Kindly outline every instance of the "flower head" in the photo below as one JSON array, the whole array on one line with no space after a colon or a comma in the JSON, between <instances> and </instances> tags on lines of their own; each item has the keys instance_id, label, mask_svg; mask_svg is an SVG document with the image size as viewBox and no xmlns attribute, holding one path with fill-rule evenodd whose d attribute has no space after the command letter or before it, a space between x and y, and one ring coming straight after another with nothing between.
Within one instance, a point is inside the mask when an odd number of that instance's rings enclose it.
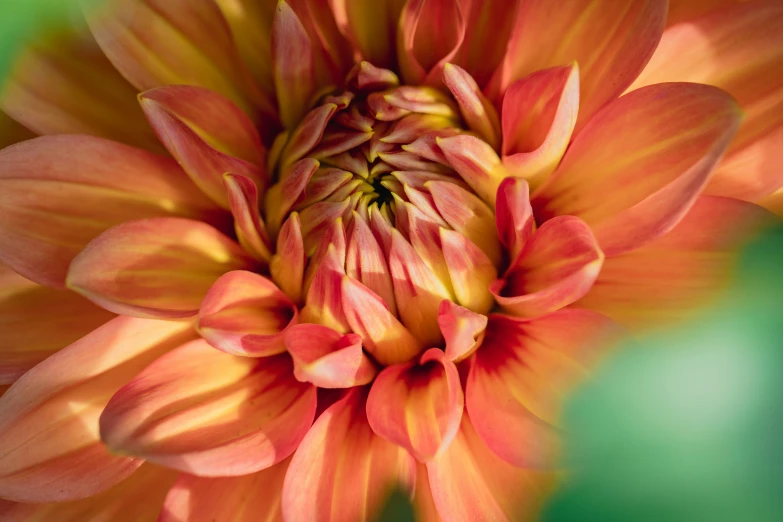
<instances>
[{"instance_id":1,"label":"flower head","mask_svg":"<svg viewBox=\"0 0 783 522\"><path fill-rule=\"evenodd\" d=\"M134 520L219 520L354 521L371 519L394 486L409 493L422 516L445 520L515 520L532 517L554 483L559 453L558 427L563 400L625 331L692 308L719 287L737 244L771 217L753 202L780 189L783 178L764 167L742 179L737 166L779 142L779 117L759 113L779 101L782 84L745 68L732 69L734 82L704 71L697 83L657 82L689 77L672 56L691 38L690 28L735 42L783 17L775 2L752 2L665 30L666 1L586 2L432 0L384 1L116 0L86 15L90 36L77 47L37 43L23 56L2 102L6 113L42 136L0 150L0 259L12 340L0 348L0 379L13 385L0 400L0 496L15 502L66 502L62 504L0 504L14 519L37 513L81 517L95 510ZM77 73L70 49L95 54L85 79ZM158 507L132 505L140 495L158 495ZM106 97L75 102L101 87ZM58 73L60 85L39 83Z\"/></svg>"}]
</instances>

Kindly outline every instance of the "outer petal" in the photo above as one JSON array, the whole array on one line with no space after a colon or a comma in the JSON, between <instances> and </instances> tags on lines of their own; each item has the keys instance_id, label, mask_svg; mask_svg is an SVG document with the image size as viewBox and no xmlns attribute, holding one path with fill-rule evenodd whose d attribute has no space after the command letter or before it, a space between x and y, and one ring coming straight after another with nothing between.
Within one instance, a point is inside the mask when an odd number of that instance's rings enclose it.
<instances>
[{"instance_id":1,"label":"outer petal","mask_svg":"<svg viewBox=\"0 0 783 522\"><path fill-rule=\"evenodd\" d=\"M526 181L516 178L507 178L500 185L497 195L495 219L499 238L508 251L510 263L515 263L535 229L535 222L529 198L529 186Z\"/></svg>"},{"instance_id":2,"label":"outer petal","mask_svg":"<svg viewBox=\"0 0 783 522\"><path fill-rule=\"evenodd\" d=\"M346 396L325 410L312 427L294 455L284 482L282 504L284 519L289 522L357 522L368 519L376 513L391 490L396 484L412 491L416 473L415 461L406 451L374 434L367 421L365 413L366 389L356 388L349 391Z\"/></svg>"},{"instance_id":3,"label":"outer petal","mask_svg":"<svg viewBox=\"0 0 783 522\"><path fill-rule=\"evenodd\" d=\"M463 414L459 432L447 450L427 465L430 487L435 505L440 516L444 520L459 522L473 522L477 513L486 520L509 522L533 519L553 485L554 481L551 475L527 469L517 468L505 462L491 452L478 436L467 414Z\"/></svg>"},{"instance_id":4,"label":"outer petal","mask_svg":"<svg viewBox=\"0 0 783 522\"><path fill-rule=\"evenodd\" d=\"M173 484L177 474L173 471L151 465L145 463L133 475L105 492L77 501L39 504L17 503L0 500L0 516L4 522L43 522L47 521L60 522L155 522L163 505L167 490Z\"/></svg>"},{"instance_id":5,"label":"outer petal","mask_svg":"<svg viewBox=\"0 0 783 522\"><path fill-rule=\"evenodd\" d=\"M214 349L201 339L182 346L154 362L113 396L100 418L101 437L109 448L183 471L204 476L231 476L252 473L269 467L283 460L293 452L312 423L316 407L316 391L313 386L295 381L291 359L286 355L256 359L233 356Z\"/></svg>"},{"instance_id":6,"label":"outer petal","mask_svg":"<svg viewBox=\"0 0 783 522\"><path fill-rule=\"evenodd\" d=\"M507 169L501 164L501 160L491 146L474 136L468 135L460 135L446 138L437 138L436 142L452 167L475 192L484 201L494 208L497 190L502 180L509 176Z\"/></svg>"},{"instance_id":7,"label":"outer petal","mask_svg":"<svg viewBox=\"0 0 783 522\"><path fill-rule=\"evenodd\" d=\"M464 399L458 371L454 363L447 359L443 351L437 348L430 348L415 362L390 366L383 370L374 381L367 402L367 420L375 433L403 447L421 461L430 460L445 450L451 442L459 427L464 404Z\"/></svg>"},{"instance_id":8,"label":"outer petal","mask_svg":"<svg viewBox=\"0 0 783 522\"><path fill-rule=\"evenodd\" d=\"M564 310L527 322L500 315L491 316L483 344L473 357L466 389L466 404L476 430L485 443L499 456L513 465L521 467L549 467L555 464L558 455L559 437L556 429L563 401L568 392L587 375L588 369L600 353L608 348L610 336L617 334L616 325L605 316L585 310Z\"/></svg>"},{"instance_id":9,"label":"outer petal","mask_svg":"<svg viewBox=\"0 0 783 522\"><path fill-rule=\"evenodd\" d=\"M462 116L469 128L477 133L488 143L496 149L500 147L500 125L496 111L488 99L484 96L476 82L467 71L457 66L446 63L443 69L443 81L449 89L459 105Z\"/></svg>"},{"instance_id":10,"label":"outer petal","mask_svg":"<svg viewBox=\"0 0 783 522\"><path fill-rule=\"evenodd\" d=\"M510 314L525 317L535 317L555 311L576 301L587 293L600 272L604 257L590 228L578 218L573 216L559 216L544 223L532 237L509 270L504 281L498 281L492 288L496 301Z\"/></svg>"},{"instance_id":11,"label":"outer petal","mask_svg":"<svg viewBox=\"0 0 783 522\"><path fill-rule=\"evenodd\" d=\"M396 51L394 43L396 37L399 17L406 0L378 0L370 3L363 0L329 0L337 24L341 31L345 35L366 61L378 67L388 68L395 65Z\"/></svg>"},{"instance_id":12,"label":"outer petal","mask_svg":"<svg viewBox=\"0 0 783 522\"><path fill-rule=\"evenodd\" d=\"M230 354L255 357L263 357L285 352L284 336L289 327L297 323L298 315L296 306L272 281L255 273L237 270L224 274L212 285L204 298L199 311L198 328L200 334L215 348Z\"/></svg>"},{"instance_id":13,"label":"outer petal","mask_svg":"<svg viewBox=\"0 0 783 522\"><path fill-rule=\"evenodd\" d=\"M625 90L642 70L652 55L664 29L668 2L664 0L634 0L619 2L612 0L579 0L564 4L543 0L520 1L512 34L508 45L504 64L493 80L490 91L497 96L516 80L541 69L577 62L580 70L580 94L579 127L583 126L598 109Z\"/></svg>"},{"instance_id":14,"label":"outer petal","mask_svg":"<svg viewBox=\"0 0 783 522\"><path fill-rule=\"evenodd\" d=\"M3 333L0 342L0 384L12 383L28 370L48 357L112 318L113 315L72 292L50 289L30 282L0 264L0 329Z\"/></svg>"},{"instance_id":15,"label":"outer petal","mask_svg":"<svg viewBox=\"0 0 783 522\"><path fill-rule=\"evenodd\" d=\"M73 261L68 272L67 285L106 309L127 315L175 318L195 315L204 296L211 285L221 275L232 270L252 268L253 262L238 245L209 225L197 221L177 218L156 218L129 222L112 228L93 240Z\"/></svg>"},{"instance_id":16,"label":"outer petal","mask_svg":"<svg viewBox=\"0 0 783 522\"><path fill-rule=\"evenodd\" d=\"M445 340L445 352L447 357L454 362L459 362L470 356L481 344L488 321L486 316L473 312L448 300L443 300L439 307L438 324Z\"/></svg>"},{"instance_id":17,"label":"outer petal","mask_svg":"<svg viewBox=\"0 0 783 522\"><path fill-rule=\"evenodd\" d=\"M156 216L177 215L215 221L214 206L189 182L174 161L144 151L98 138L82 136L53 136L38 138L12 146L0 152L0 227L5 231L0 237L0 260L27 278L49 286L62 287L69 264L76 254L92 239L110 227L129 220Z\"/></svg>"},{"instance_id":18,"label":"outer petal","mask_svg":"<svg viewBox=\"0 0 783 522\"><path fill-rule=\"evenodd\" d=\"M372 381L378 371L371 360L363 353L361 337L354 333L344 335L324 326L313 324L303 324L292 327L285 337L285 345L294 362L294 375L300 382L309 382L321 388L347 388L363 385Z\"/></svg>"},{"instance_id":19,"label":"outer petal","mask_svg":"<svg viewBox=\"0 0 783 522\"><path fill-rule=\"evenodd\" d=\"M666 322L685 320L717 297L730 281L735 262L744 244L750 242L765 225L776 222L775 217L756 205L728 198L705 196L698 199L693 208L671 232L635 251L606 259L602 270L590 292L578 302L577 306L599 311L628 326L639 328L648 328Z\"/></svg>"},{"instance_id":20,"label":"outer petal","mask_svg":"<svg viewBox=\"0 0 783 522\"><path fill-rule=\"evenodd\" d=\"M713 85L725 90L736 98L745 115L743 122L723 161L719 164L707 189L707 193L755 201L783 186L783 172L780 167L783 162L783 47L783 33L779 30L783 22L783 4L775 0L763 0L717 9L707 16L667 29L650 63L631 88L667 81L688 81Z\"/></svg>"},{"instance_id":21,"label":"outer petal","mask_svg":"<svg viewBox=\"0 0 783 522\"><path fill-rule=\"evenodd\" d=\"M658 84L634 91L611 103L595 116L574 141L556 172L533 196L533 208L541 221L556 215L576 215L588 223L594 231L601 247L608 256L631 250L667 232L684 216L706 183L708 176L736 130L740 117L736 104L726 93L712 87L694 84Z\"/></svg>"},{"instance_id":22,"label":"outer petal","mask_svg":"<svg viewBox=\"0 0 783 522\"><path fill-rule=\"evenodd\" d=\"M284 478L290 462L290 458L271 467L255 473L236 477L200 477L193 475L182 474L168 493L158 522L213 522L220 521L243 522L270 522L282 520L280 497Z\"/></svg>"},{"instance_id":23,"label":"outer petal","mask_svg":"<svg viewBox=\"0 0 783 522\"><path fill-rule=\"evenodd\" d=\"M142 462L136 459L111 454L99 439L98 418L112 394L155 358L196 336L188 323L150 320L121 317L113 320L36 366L21 377L0 399L0 497L25 502L49 502L73 500L90 496L107 489L130 475Z\"/></svg>"}]
</instances>

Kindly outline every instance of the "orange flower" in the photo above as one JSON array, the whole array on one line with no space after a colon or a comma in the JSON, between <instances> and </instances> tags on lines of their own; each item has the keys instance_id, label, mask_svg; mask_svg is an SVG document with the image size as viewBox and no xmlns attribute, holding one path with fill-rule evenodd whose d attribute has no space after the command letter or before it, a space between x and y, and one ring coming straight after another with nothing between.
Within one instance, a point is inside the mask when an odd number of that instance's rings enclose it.
<instances>
[{"instance_id":1,"label":"orange flower","mask_svg":"<svg viewBox=\"0 0 783 522\"><path fill-rule=\"evenodd\" d=\"M208 521L212 520L359 521L373 518L393 486L408 491L423 520L518 520L533 518L556 480L562 401L624 332L681 317L715 294L731 269L732 252L772 215L752 202L774 203L783 186L779 165L783 124L783 7L775 0L674 9L668 30L666 0L491 0L280 0L115 0L86 16L86 27L31 46L21 57L1 102L18 140L0 152L0 262L0 385L13 384L0 397L0 498L2 520Z\"/></svg>"}]
</instances>

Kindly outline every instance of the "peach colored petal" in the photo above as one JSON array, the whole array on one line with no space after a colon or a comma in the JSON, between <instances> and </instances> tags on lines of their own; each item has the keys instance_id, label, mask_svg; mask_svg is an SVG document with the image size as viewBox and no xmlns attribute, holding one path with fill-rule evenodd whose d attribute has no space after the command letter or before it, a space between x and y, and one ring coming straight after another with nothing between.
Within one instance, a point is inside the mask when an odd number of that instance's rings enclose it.
<instances>
[{"instance_id":1,"label":"peach colored petal","mask_svg":"<svg viewBox=\"0 0 783 522\"><path fill-rule=\"evenodd\" d=\"M350 277L361 283L380 297L392 315L396 315L397 311L392 281L385 255L380 244L373 235L368 224L360 215L354 212L352 221L348 233L349 237L346 254L346 274Z\"/></svg>"},{"instance_id":2,"label":"peach colored petal","mask_svg":"<svg viewBox=\"0 0 783 522\"><path fill-rule=\"evenodd\" d=\"M234 356L214 349L205 340L196 340L182 346L159 358L113 395L100 418L101 439L114 451L137 456L162 465L201 476L231 476L248 474L267 468L283 460L294 451L312 423L316 407L316 389L312 385L296 381L293 376L293 363L286 354L258 359Z\"/></svg>"},{"instance_id":3,"label":"peach colored petal","mask_svg":"<svg viewBox=\"0 0 783 522\"><path fill-rule=\"evenodd\" d=\"M507 178L501 184L498 190L495 216L497 232L501 242L509 254L509 260L512 264L516 262L535 229L535 222L529 198L529 185L525 180L514 178Z\"/></svg>"},{"instance_id":4,"label":"peach colored petal","mask_svg":"<svg viewBox=\"0 0 783 522\"><path fill-rule=\"evenodd\" d=\"M99 416L113 393L159 356L196 336L189 323L119 317L112 320L36 366L21 377L0 399L0 496L10 500L25 502L59 502L84 498L108 489L128 476L142 464L139 459L111 454L99 439Z\"/></svg>"},{"instance_id":5,"label":"peach colored petal","mask_svg":"<svg viewBox=\"0 0 783 522\"><path fill-rule=\"evenodd\" d=\"M443 68L443 81L450 91L459 105L461 114L469 129L475 132L495 149L499 149L501 141L501 130L497 112L488 99L484 96L476 82L467 71L456 65L446 63Z\"/></svg>"},{"instance_id":6,"label":"peach colored petal","mask_svg":"<svg viewBox=\"0 0 783 522\"><path fill-rule=\"evenodd\" d=\"M266 194L266 208L265 215L270 234L274 237L278 232L284 219L291 209L303 199L309 182L319 166L319 162L310 158L305 158L294 163L281 171L281 181L272 186Z\"/></svg>"},{"instance_id":7,"label":"peach colored petal","mask_svg":"<svg viewBox=\"0 0 783 522\"><path fill-rule=\"evenodd\" d=\"M306 258L298 213L292 212L284 223L278 236L276 252L270 262L270 273L273 280L296 304L301 303L303 296L303 283Z\"/></svg>"},{"instance_id":8,"label":"peach colored petal","mask_svg":"<svg viewBox=\"0 0 783 522\"><path fill-rule=\"evenodd\" d=\"M334 244L330 244L321 262L316 270L306 298L306 306L302 309L301 316L302 322L321 324L345 334L351 330L343 308L342 281L345 275L344 264Z\"/></svg>"},{"instance_id":9,"label":"peach colored petal","mask_svg":"<svg viewBox=\"0 0 783 522\"><path fill-rule=\"evenodd\" d=\"M456 300L459 304L472 311L480 314L487 313L493 305L493 300L489 285L497 278L497 271L491 260L473 243L460 233L441 228L440 235L443 253Z\"/></svg>"},{"instance_id":10,"label":"peach colored petal","mask_svg":"<svg viewBox=\"0 0 783 522\"><path fill-rule=\"evenodd\" d=\"M502 164L496 152L485 142L471 135L458 135L452 137L436 138L436 142L452 167L482 200L494 208L498 188L503 179L510 175Z\"/></svg>"},{"instance_id":11,"label":"peach colored petal","mask_svg":"<svg viewBox=\"0 0 783 522\"><path fill-rule=\"evenodd\" d=\"M336 112L337 106L332 103L325 103L307 112L299 123L292 131L286 142L286 144L281 153L279 162L281 170L285 169L302 158L316 146L322 140L326 126Z\"/></svg>"},{"instance_id":12,"label":"peach colored petal","mask_svg":"<svg viewBox=\"0 0 783 522\"><path fill-rule=\"evenodd\" d=\"M276 89L281 120L287 129L293 128L301 119L309 107L311 96L315 95L316 87L315 68L311 41L297 14L282 0L277 2L277 6L273 21L271 35L273 76Z\"/></svg>"},{"instance_id":13,"label":"peach colored petal","mask_svg":"<svg viewBox=\"0 0 783 522\"><path fill-rule=\"evenodd\" d=\"M470 356L481 344L488 321L486 316L473 312L448 300L443 300L439 307L438 324L445 339L445 352L447 357L454 362L459 362Z\"/></svg>"},{"instance_id":14,"label":"peach colored petal","mask_svg":"<svg viewBox=\"0 0 783 522\"><path fill-rule=\"evenodd\" d=\"M271 257L270 246L271 241L259 211L259 202L258 187L253 180L245 176L227 173L223 175L223 182L228 198L229 205L234 219L234 225L239 244L255 259L264 264L268 264Z\"/></svg>"}]
</instances>

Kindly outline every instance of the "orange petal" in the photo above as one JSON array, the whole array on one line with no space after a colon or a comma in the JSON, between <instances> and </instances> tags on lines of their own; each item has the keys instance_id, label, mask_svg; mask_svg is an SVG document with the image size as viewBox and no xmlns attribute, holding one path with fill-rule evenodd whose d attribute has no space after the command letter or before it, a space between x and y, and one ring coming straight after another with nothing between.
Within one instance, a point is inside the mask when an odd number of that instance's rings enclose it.
<instances>
[{"instance_id":1,"label":"orange petal","mask_svg":"<svg viewBox=\"0 0 783 522\"><path fill-rule=\"evenodd\" d=\"M538 219L544 220L556 215L574 215L583 219L594 231L602 249L609 256L634 249L670 230L686 213L704 186L711 170L730 141L739 123L740 115L735 102L725 93L713 87L695 84L675 83L654 85L634 91L609 104L597 114L575 139L557 170L533 196L533 207Z\"/></svg>"},{"instance_id":2,"label":"orange petal","mask_svg":"<svg viewBox=\"0 0 783 522\"><path fill-rule=\"evenodd\" d=\"M345 275L344 264L335 246L330 244L320 264L317 268L306 298L306 305L302 310L302 322L321 324L342 333L350 332L350 328L343 309L342 280Z\"/></svg>"},{"instance_id":3,"label":"orange petal","mask_svg":"<svg viewBox=\"0 0 783 522\"><path fill-rule=\"evenodd\" d=\"M269 247L270 240L259 211L258 187L254 181L246 176L230 174L223 174L223 181L228 198L229 204L234 220L235 232L241 247L257 260L267 264L272 256Z\"/></svg>"},{"instance_id":4,"label":"orange petal","mask_svg":"<svg viewBox=\"0 0 783 522\"><path fill-rule=\"evenodd\" d=\"M283 221L295 204L302 200L309 182L319 165L319 161L307 158L294 163L282 171L281 181L270 188L266 195L266 223L272 236L276 235Z\"/></svg>"},{"instance_id":5,"label":"orange petal","mask_svg":"<svg viewBox=\"0 0 783 522\"><path fill-rule=\"evenodd\" d=\"M282 150L279 165L280 170L286 169L290 165L296 162L302 158L316 146L322 140L326 126L336 112L337 106L332 103L325 103L311 110L305 115L292 132L286 143L285 148Z\"/></svg>"},{"instance_id":6,"label":"orange petal","mask_svg":"<svg viewBox=\"0 0 783 522\"><path fill-rule=\"evenodd\" d=\"M126 478L142 464L139 459L111 454L99 439L99 416L113 393L140 371L163 353L195 337L189 323L120 317L112 320L36 366L21 377L0 399L0 497L21 502L58 502L85 498L105 490Z\"/></svg>"},{"instance_id":7,"label":"orange petal","mask_svg":"<svg viewBox=\"0 0 783 522\"><path fill-rule=\"evenodd\" d=\"M252 122L236 105L219 94L202 88L189 86L167 86L139 94L139 101L146 116L162 143L188 174L195 184L222 207L229 208L229 203L222 177L226 173L247 176L263 189L266 185L266 175L264 171L265 152Z\"/></svg>"},{"instance_id":8,"label":"orange petal","mask_svg":"<svg viewBox=\"0 0 783 522\"><path fill-rule=\"evenodd\" d=\"M255 264L233 241L205 223L181 218L153 218L129 222L112 228L94 239L72 262L67 276L67 286L108 310L127 315L169 318L184 317L195 315L207 290L221 275L229 271L252 268Z\"/></svg>"},{"instance_id":9,"label":"orange petal","mask_svg":"<svg viewBox=\"0 0 783 522\"><path fill-rule=\"evenodd\" d=\"M304 273L306 258L298 213L293 212L283 225L278 237L276 253L270 261L270 271L272 279L280 288L295 303L301 303L302 299Z\"/></svg>"},{"instance_id":10,"label":"orange petal","mask_svg":"<svg viewBox=\"0 0 783 522\"><path fill-rule=\"evenodd\" d=\"M273 73L281 119L286 128L291 129L301 120L309 107L311 98L316 90L316 83L311 40L297 15L284 0L278 1L271 32Z\"/></svg>"},{"instance_id":11,"label":"orange petal","mask_svg":"<svg viewBox=\"0 0 783 522\"><path fill-rule=\"evenodd\" d=\"M464 404L464 399L458 371L454 363L447 359L443 351L437 348L432 348L422 354L418 361L390 366L384 369L374 381L367 402L367 420L375 433L405 448L420 461L430 460L445 450L451 442L459 427Z\"/></svg>"},{"instance_id":12,"label":"orange petal","mask_svg":"<svg viewBox=\"0 0 783 522\"><path fill-rule=\"evenodd\" d=\"M460 362L472 354L481 344L488 321L485 315L478 314L447 300L443 300L439 307L438 324L445 339L445 352L447 357L454 362Z\"/></svg>"},{"instance_id":13,"label":"orange petal","mask_svg":"<svg viewBox=\"0 0 783 522\"><path fill-rule=\"evenodd\" d=\"M316 389L311 385L296 381L293 376L293 365L289 356L282 354L274 357L256 358L239 357L216 350L203 340L197 340L186 344L159 358L113 396L100 417L101 436L106 445L115 451L138 456L159 464L202 476L231 476L248 474L267 468L283 460L294 451L312 423L316 407Z\"/></svg>"},{"instance_id":14,"label":"orange petal","mask_svg":"<svg viewBox=\"0 0 783 522\"><path fill-rule=\"evenodd\" d=\"M380 363L384 365L396 364L407 361L422 351L422 345L412 334L388 309L379 296L359 282L345 275L342 280L342 304L346 319L352 330L362 338L366 350Z\"/></svg>"},{"instance_id":15,"label":"orange petal","mask_svg":"<svg viewBox=\"0 0 783 522\"><path fill-rule=\"evenodd\" d=\"M461 427L452 443L445 452L427 464L430 488L434 503L442 520L458 522L473 522L478 512L486 521L511 522L536 519L538 511L554 485L554 477L550 474L515 467L497 457L479 438L466 412L462 417ZM516 440L515 444L520 445L522 441Z\"/></svg>"},{"instance_id":16,"label":"orange petal","mask_svg":"<svg viewBox=\"0 0 783 522\"><path fill-rule=\"evenodd\" d=\"M627 326L637 329L647 329L667 323L686 320L717 299L730 282L743 246L751 241L767 225L778 221L775 217L756 205L729 198L705 196L698 199L691 210L671 232L637 250L606 259L597 280L590 291L576 305L592 309L607 315Z\"/></svg>"},{"instance_id":17,"label":"orange petal","mask_svg":"<svg viewBox=\"0 0 783 522\"><path fill-rule=\"evenodd\" d=\"M508 252L511 264L515 263L535 229L535 222L529 198L529 185L525 180L514 178L506 178L501 184L498 190L496 205L496 225L499 237L501 242Z\"/></svg>"},{"instance_id":18,"label":"orange petal","mask_svg":"<svg viewBox=\"0 0 783 522\"><path fill-rule=\"evenodd\" d=\"M409 84L427 84L434 85L439 83L444 65L453 59L464 39L466 27L461 3L453 0L409 0L401 13L397 38L397 48L399 64L403 79Z\"/></svg>"},{"instance_id":19,"label":"orange petal","mask_svg":"<svg viewBox=\"0 0 783 522\"><path fill-rule=\"evenodd\" d=\"M680 23L694 20L714 10L724 9L746 0L669 0L669 10L667 18L667 27Z\"/></svg>"},{"instance_id":20,"label":"orange petal","mask_svg":"<svg viewBox=\"0 0 783 522\"><path fill-rule=\"evenodd\" d=\"M284 477L289 465L290 459L286 459L278 464L255 473L234 477L202 477L185 474L181 474L167 494L158 522L215 522L220 521L243 522L253 522L282 520L280 499Z\"/></svg>"},{"instance_id":21,"label":"orange petal","mask_svg":"<svg viewBox=\"0 0 783 522\"><path fill-rule=\"evenodd\" d=\"M372 381L377 371L371 360L363 353L361 337L354 333L344 335L324 326L312 324L295 325L286 335L285 340L286 347L294 362L294 375L300 382L309 382L321 388L347 388L363 385Z\"/></svg>"},{"instance_id":22,"label":"orange petal","mask_svg":"<svg viewBox=\"0 0 783 522\"><path fill-rule=\"evenodd\" d=\"M440 235L444 257L456 299L459 304L472 311L481 314L488 312L494 303L490 289L490 285L497 277L497 270L491 261L479 248L463 235L452 230L440 229Z\"/></svg>"},{"instance_id":23,"label":"orange petal","mask_svg":"<svg viewBox=\"0 0 783 522\"><path fill-rule=\"evenodd\" d=\"M298 322L298 313L295 305L272 281L255 273L238 270L224 274L209 288L199 310L198 331L212 346L229 354L254 357L264 357L285 352L284 336L287 330Z\"/></svg>"},{"instance_id":24,"label":"orange petal","mask_svg":"<svg viewBox=\"0 0 783 522\"><path fill-rule=\"evenodd\" d=\"M709 84L721 88L736 98L745 116L742 124L723 161L717 166L706 193L755 201L783 186L783 171L779 168L783 160L783 52L783 33L779 30L783 22L783 5L777 0L763 0L716 9L706 16L667 29L650 63L630 89L661 82L683 81Z\"/></svg>"},{"instance_id":25,"label":"orange petal","mask_svg":"<svg viewBox=\"0 0 783 522\"><path fill-rule=\"evenodd\" d=\"M459 135L454 137L438 138L436 142L452 167L474 191L484 201L494 208L497 190L502 180L509 175L497 154L490 145L471 135Z\"/></svg>"},{"instance_id":26,"label":"orange petal","mask_svg":"<svg viewBox=\"0 0 783 522\"><path fill-rule=\"evenodd\" d=\"M500 148L501 136L500 124L497 113L489 100L484 96L476 82L468 72L458 66L448 63L443 66L443 81L451 92L460 107L460 112L468 127L475 132L486 142L496 149Z\"/></svg>"},{"instance_id":27,"label":"orange petal","mask_svg":"<svg viewBox=\"0 0 783 522\"><path fill-rule=\"evenodd\" d=\"M38 138L15 145L0 151L0 227L5 231L0 237L0 260L29 279L48 286L63 287L68 266L77 253L92 239L109 228L125 221L156 216L179 215L218 223L224 219L215 213L216 209L190 182L173 160L99 138L63 135Z\"/></svg>"},{"instance_id":28,"label":"orange petal","mask_svg":"<svg viewBox=\"0 0 783 522\"><path fill-rule=\"evenodd\" d=\"M177 477L176 472L145 463L132 476L106 491L82 500L67 502L48 503L42 504L14 503L0 500L0 516L4 522L28 522L45 521L68 522L104 521L121 522L150 522L156 520L161 510L167 492Z\"/></svg>"},{"instance_id":29,"label":"orange petal","mask_svg":"<svg viewBox=\"0 0 783 522\"><path fill-rule=\"evenodd\" d=\"M395 65L396 51L394 44L397 33L398 22L405 0L377 0L369 3L364 0L329 0L335 19L340 30L352 44L364 60L378 67L391 67Z\"/></svg>"},{"instance_id":30,"label":"orange petal","mask_svg":"<svg viewBox=\"0 0 783 522\"><path fill-rule=\"evenodd\" d=\"M250 114L258 110L274 122L275 114L271 101L255 85L240 58L232 37L230 28L214 0L112 0L88 12L88 21L93 34L104 53L122 75L139 90L144 91L166 85L192 85L206 88L219 93L236 103Z\"/></svg>"},{"instance_id":31,"label":"orange petal","mask_svg":"<svg viewBox=\"0 0 783 522\"><path fill-rule=\"evenodd\" d=\"M502 156L504 164L512 175L526 179L535 186L555 170L569 143L576 123L579 106L579 73L577 64L538 71L513 83L505 93L502 112L503 136Z\"/></svg>"},{"instance_id":32,"label":"orange petal","mask_svg":"<svg viewBox=\"0 0 783 522\"><path fill-rule=\"evenodd\" d=\"M349 230L349 240L346 253L346 274L362 284L380 297L392 315L396 315L397 311L392 281L385 255L380 244L373 235L368 225L362 217L355 213Z\"/></svg>"},{"instance_id":33,"label":"orange petal","mask_svg":"<svg viewBox=\"0 0 783 522\"><path fill-rule=\"evenodd\" d=\"M284 481L282 500L283 519L289 522L360 522L377 513L393 488L399 486L411 491L414 485L416 472L415 461L404 449L377 436L368 424L365 413L366 389L353 388L343 398L324 411L312 427L294 455Z\"/></svg>"},{"instance_id":34,"label":"orange petal","mask_svg":"<svg viewBox=\"0 0 783 522\"><path fill-rule=\"evenodd\" d=\"M617 327L611 320L599 314L585 310L562 310L547 316L526 322L502 315L491 315L483 344L473 357L466 388L466 404L476 431L493 452L514 466L525 467L548 468L554 466L559 452L559 435L556 429L565 397L588 374L588 370L603 350L608 349L610 336L617 335Z\"/></svg>"},{"instance_id":35,"label":"orange petal","mask_svg":"<svg viewBox=\"0 0 783 522\"><path fill-rule=\"evenodd\" d=\"M74 292L50 289L30 282L0 264L0 329L3 333L0 342L0 383L12 383L28 370L51 355L70 344L112 318L112 314L94 305Z\"/></svg>"},{"instance_id":36,"label":"orange petal","mask_svg":"<svg viewBox=\"0 0 783 522\"><path fill-rule=\"evenodd\" d=\"M622 2L611 0L578 0L565 5L556 5L548 0L521 1L515 15L516 19L503 66L493 79L489 89L494 95L500 95L515 81L537 71L551 67L577 62L580 70L580 88L579 129L583 126L598 109L624 91L642 70L652 55L664 29L668 2L664 0L633 0Z\"/></svg>"},{"instance_id":37,"label":"orange petal","mask_svg":"<svg viewBox=\"0 0 783 522\"><path fill-rule=\"evenodd\" d=\"M600 272L604 257L590 228L578 218L573 216L559 216L546 222L532 236L514 264L509 269L504 279L491 287L496 300L509 314L524 317L535 317L555 311L575 302L588 292Z\"/></svg>"}]
</instances>

